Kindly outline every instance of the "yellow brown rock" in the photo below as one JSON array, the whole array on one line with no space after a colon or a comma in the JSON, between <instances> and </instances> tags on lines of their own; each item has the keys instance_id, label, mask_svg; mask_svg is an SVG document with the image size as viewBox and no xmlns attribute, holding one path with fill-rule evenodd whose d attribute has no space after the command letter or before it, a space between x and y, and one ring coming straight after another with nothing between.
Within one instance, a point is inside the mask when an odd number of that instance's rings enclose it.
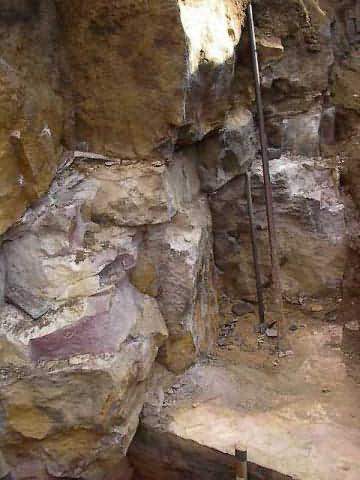
<instances>
[{"instance_id":1,"label":"yellow brown rock","mask_svg":"<svg viewBox=\"0 0 360 480\"><path fill-rule=\"evenodd\" d=\"M56 1L58 13L64 26L63 34L66 62L65 67L71 87L75 110L75 141L87 144L91 150L130 157L146 157L155 149L177 138L179 128L190 123L195 123L195 129L206 133L208 122L212 122L224 114L224 94L229 91L235 47L240 35L245 2L237 0L220 0L182 1L172 0L150 1L105 1L87 2L83 0ZM192 97L191 93L194 89L197 95L206 95L217 71L224 71L223 79L217 81L219 94L214 97L215 103L210 110L205 99ZM199 14L202 18L202 22L195 21ZM227 61L229 66L228 71L223 67ZM206 72L200 71L206 65Z\"/></svg>"},{"instance_id":2,"label":"yellow brown rock","mask_svg":"<svg viewBox=\"0 0 360 480\"><path fill-rule=\"evenodd\" d=\"M266 223L248 43L240 38L247 0L2 0L0 10L0 233L6 232L0 240L0 446L15 480L39 479L130 480L132 472L125 456L139 422L152 374L157 367L167 379L185 370L212 351L216 343L220 318L218 295L254 298L254 280L243 179L244 172L252 167L256 219L264 281L270 282ZM360 255L357 208L360 204L358 146L353 140L358 129L357 62L354 0L347 0L338 7L334 1L292 0L253 0L262 81L284 293L291 302L310 296L312 304L322 306L323 297L338 295L343 285L347 245L352 250L347 260L358 280L358 264L353 259ZM349 196L343 205L344 185ZM160 404L165 399L157 389Z\"/></svg>"},{"instance_id":3,"label":"yellow brown rock","mask_svg":"<svg viewBox=\"0 0 360 480\"><path fill-rule=\"evenodd\" d=\"M46 192L53 177L60 160L60 143L63 125L63 101L58 91L59 87L55 49L55 34L56 26L54 6L49 2L26 2L5 0L2 5L0 16L0 169L0 233L4 231L19 218L29 204Z\"/></svg>"}]
</instances>

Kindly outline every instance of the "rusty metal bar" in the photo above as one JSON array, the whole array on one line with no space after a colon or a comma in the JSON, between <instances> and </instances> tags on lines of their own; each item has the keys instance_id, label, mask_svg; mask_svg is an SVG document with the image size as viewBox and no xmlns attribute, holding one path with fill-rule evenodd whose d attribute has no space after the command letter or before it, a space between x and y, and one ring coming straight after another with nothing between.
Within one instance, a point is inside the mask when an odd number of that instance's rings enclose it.
<instances>
[{"instance_id":1,"label":"rusty metal bar","mask_svg":"<svg viewBox=\"0 0 360 480\"><path fill-rule=\"evenodd\" d=\"M273 298L276 309L276 316L278 335L278 348L285 339L286 329L284 322L282 291L280 273L280 265L278 255L278 247L274 216L272 188L270 176L268 149L264 118L260 76L254 23L252 6L250 2L247 8L247 13L248 29L252 60L255 87L258 119L261 147L263 172L265 192L266 209L271 260L273 291Z\"/></svg>"},{"instance_id":2,"label":"rusty metal bar","mask_svg":"<svg viewBox=\"0 0 360 480\"><path fill-rule=\"evenodd\" d=\"M252 250L256 284L257 298L258 303L259 323L259 332L264 333L266 328L265 313L261 275L257 242L257 238L253 205L252 196L251 176L251 172L248 170L246 173L246 188L247 200L248 212L250 227Z\"/></svg>"},{"instance_id":3,"label":"rusty metal bar","mask_svg":"<svg viewBox=\"0 0 360 480\"><path fill-rule=\"evenodd\" d=\"M235 457L237 461L236 468L236 480L248 480L247 463L247 451L236 448L235 451Z\"/></svg>"}]
</instances>

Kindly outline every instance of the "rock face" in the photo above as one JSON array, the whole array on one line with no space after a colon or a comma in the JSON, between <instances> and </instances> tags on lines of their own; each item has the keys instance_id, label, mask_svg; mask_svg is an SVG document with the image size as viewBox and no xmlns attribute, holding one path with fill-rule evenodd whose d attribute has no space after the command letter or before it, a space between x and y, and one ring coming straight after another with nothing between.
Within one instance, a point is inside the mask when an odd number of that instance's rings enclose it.
<instances>
[{"instance_id":1,"label":"rock face","mask_svg":"<svg viewBox=\"0 0 360 480\"><path fill-rule=\"evenodd\" d=\"M337 293L342 284L346 256L344 210L338 194L331 167L319 159L313 159L283 155L279 159L271 160L271 173L274 190L274 206L279 234L279 250L282 275L282 285L286 298L292 301L302 297L320 297ZM217 264L222 270L225 290L234 297L252 298L255 290L253 266L244 182L244 178L238 178L215 194L211 200L214 221L215 237L215 253ZM258 239L264 283L269 285L270 275L266 213L264 203L261 166L258 162L253 164L253 193Z\"/></svg>"},{"instance_id":2,"label":"rock face","mask_svg":"<svg viewBox=\"0 0 360 480\"><path fill-rule=\"evenodd\" d=\"M2 167L0 173L1 191L0 232L5 231L24 211L27 206L47 190L58 166L62 147L79 148L117 156L145 159L155 150L168 148L181 134L182 128L196 136L202 136L216 124L221 124L226 109L234 61L234 48L240 36L245 0L191 1L163 0L159 2L137 1L79 1L35 0L29 2L4 0L0 15L0 96L1 114L0 159ZM202 15L203 23L193 22L195 15ZM210 96L213 100L210 106L207 101Z\"/></svg>"},{"instance_id":3,"label":"rock face","mask_svg":"<svg viewBox=\"0 0 360 480\"><path fill-rule=\"evenodd\" d=\"M23 470L15 471L19 478L41 477L41 468L54 476L98 478L103 470L109 475L116 470L135 432L146 391L146 381L161 345L160 359L171 369L181 371L193 362L200 353L209 351L216 338L218 314L213 275L211 220L206 200L200 193L196 170L190 159L176 159L167 166L159 161L152 164L123 164L119 161L105 162L97 156L76 153L55 179L48 193L4 238L3 257L6 273L5 295L9 304L2 309L1 321L5 352L14 351L21 361L22 375L17 379L17 360L4 354L4 373L1 396L5 418L4 441L11 466L22 465L18 452L31 463ZM37 440L36 448L27 448L28 438ZM35 420L35 411L45 423ZM68 421L68 410L74 412ZM54 389L54 398L48 396Z\"/></svg>"},{"instance_id":4,"label":"rock face","mask_svg":"<svg viewBox=\"0 0 360 480\"><path fill-rule=\"evenodd\" d=\"M0 186L1 190L0 203L0 233L4 231L19 218L29 204L46 192L59 164L61 151L61 138L63 134L63 122L64 102L59 92L59 68L55 53L56 49L56 35L55 8L51 1L36 1L24 2L20 0L4 0L1 7L0 20L0 108L1 112L0 123Z\"/></svg>"},{"instance_id":5,"label":"rock face","mask_svg":"<svg viewBox=\"0 0 360 480\"><path fill-rule=\"evenodd\" d=\"M135 432L145 392L146 380L160 344L167 334L165 325L155 301L138 293L134 288L125 283L115 288L113 292L90 298L87 305L74 305L63 309L62 314L57 314L57 320L44 318L41 325L35 327L31 319L9 306L1 313L6 337L1 340L4 356L1 394L3 410L6 420L3 436L8 461L13 468L16 478L42 478L45 473L55 476L97 478L105 470L108 474L115 473L118 465L114 457L124 454Z\"/></svg>"},{"instance_id":6,"label":"rock face","mask_svg":"<svg viewBox=\"0 0 360 480\"><path fill-rule=\"evenodd\" d=\"M132 283L142 292L157 298L160 309L166 321L170 336L160 355L161 361L174 371L181 371L192 363L199 354L211 351L217 335L218 319L217 297L214 283L215 277L212 247L212 222L206 197L200 193L200 184L193 159L182 155L177 155L168 170L178 205L177 213L171 223L155 224L148 226L139 250L138 260L131 274ZM183 178L183 184L177 182Z\"/></svg>"},{"instance_id":7,"label":"rock face","mask_svg":"<svg viewBox=\"0 0 360 480\"><path fill-rule=\"evenodd\" d=\"M275 213L280 245L282 280L285 296L290 302L305 297L335 297L340 295L347 254L347 244L345 220L351 210L343 208L343 167L355 169L356 162L344 157L344 151L353 150L352 155L359 150L354 144L354 129L346 133L349 145L346 149L339 130L342 118L354 126L357 118L349 110L349 102L354 110L357 98L345 87L347 72L355 62L354 32L350 35L349 28L355 17L354 4L346 3L345 10L330 2L295 2L259 0L253 3L258 39L266 123L271 161L272 180L274 185ZM204 189L213 192L210 201L213 217L215 242L214 247L216 263L222 273L222 282L227 293L234 298L255 298L253 268L243 179L239 178L226 182L219 189L215 182L215 172L209 172L213 181L204 180ZM264 197L259 160L252 167L255 210L264 284L269 286L269 251L267 238ZM236 79L234 90L234 99L244 105L252 90L247 42L243 41L238 48ZM254 160L253 147L247 146L247 151ZM346 59L340 57L346 50Z\"/></svg>"},{"instance_id":8,"label":"rock face","mask_svg":"<svg viewBox=\"0 0 360 480\"><path fill-rule=\"evenodd\" d=\"M177 152L176 144L190 145L222 125L229 107L235 60L235 47L239 40L246 2L238 0L179 2L175 0L127 2L37 0L29 2L5 2L0 11L0 99L2 114L0 137L0 181L4 199L0 206L0 229L3 235L0 258L1 449L15 479L83 478L91 480L127 478L132 474L124 458L138 424L149 377L156 357L172 371L182 371L214 346L219 320L213 254L212 221L206 195L201 192L195 156L189 147ZM203 22L193 21L200 14Z\"/></svg>"},{"instance_id":9,"label":"rock face","mask_svg":"<svg viewBox=\"0 0 360 480\"><path fill-rule=\"evenodd\" d=\"M95 1L91 7L82 0L71 2L55 1L64 29L62 38L66 52L68 79L76 113L74 119L75 141L88 143L90 149L114 155L145 158L155 149L164 147L178 136L180 127L186 126L196 135L202 135L209 130L213 122L220 122L226 107L224 103L231 79L235 47L241 31L245 0L190 1L164 0L156 2L143 0L129 1ZM212 98L212 105L208 105L207 96ZM203 22L194 21L200 15Z\"/></svg>"},{"instance_id":10,"label":"rock face","mask_svg":"<svg viewBox=\"0 0 360 480\"><path fill-rule=\"evenodd\" d=\"M4 441L9 447L9 460L19 478L42 477L41 469L54 476L98 478L104 468L110 475L118 466L113 458L124 454L135 432L146 388L146 381L160 346L167 337L167 329L156 300L139 292L128 280L128 272L136 262L140 234L135 228L126 226L128 219L115 220L118 216L102 217L104 224L100 227L98 212L92 208L96 199L108 187L107 168L102 164L90 166L85 162L65 170L54 182L48 196L29 212L5 240L4 253L7 274L6 297L12 304L2 310L1 319L4 348L14 352L11 357L4 356L1 394L3 411L7 420L4 426ZM138 190L133 193L135 210L145 199L150 212L152 204L146 193ZM170 206L159 200L150 221L159 221ZM114 184L124 176L124 168L112 165ZM29 439L36 439L36 446L27 446ZM121 209L121 199L117 202L116 196L113 203ZM23 470L21 458L26 458L27 465ZM156 179L162 176L155 172Z\"/></svg>"},{"instance_id":11,"label":"rock face","mask_svg":"<svg viewBox=\"0 0 360 480\"><path fill-rule=\"evenodd\" d=\"M359 8L356 2L344 2L343 8L337 10L337 14L342 20L342 25L337 31L338 45L338 60L334 73L334 81L332 90L336 111L337 142L333 147L333 151L340 156L343 164L342 175L342 180L344 187L344 201L346 208L348 247L347 261L344 278L344 316L346 321L352 321L359 318L360 309L359 294L360 279L359 275L360 259L360 244L359 233L360 219L359 215L360 201L359 178L359 149L360 107L357 89L360 67L358 50L359 34ZM345 50L345 55L340 54L341 49Z\"/></svg>"},{"instance_id":12,"label":"rock face","mask_svg":"<svg viewBox=\"0 0 360 480\"><path fill-rule=\"evenodd\" d=\"M217 298L223 294L235 299L255 297L243 180L243 173L251 167L264 281L270 283L259 147L254 118L254 98L247 36L241 34L247 0L71 0L3 0L0 11L0 157L0 450L16 480L67 478L89 480L130 479L132 473L125 456L136 430L155 360L172 373L182 372L203 355L211 354L221 319ZM360 192L357 142L359 105L356 87L359 71L357 51L359 13L355 1L335 2L254 0L266 118L285 295L290 302L305 296L321 298L339 296L344 272L346 292L354 303L358 285Z\"/></svg>"}]
</instances>

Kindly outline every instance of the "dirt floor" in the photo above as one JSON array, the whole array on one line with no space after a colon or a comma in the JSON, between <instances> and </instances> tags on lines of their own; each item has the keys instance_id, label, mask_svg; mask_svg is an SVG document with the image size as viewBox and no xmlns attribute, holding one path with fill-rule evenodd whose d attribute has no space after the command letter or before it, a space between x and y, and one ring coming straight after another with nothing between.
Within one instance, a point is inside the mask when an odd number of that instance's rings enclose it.
<instances>
[{"instance_id":1,"label":"dirt floor","mask_svg":"<svg viewBox=\"0 0 360 480\"><path fill-rule=\"evenodd\" d=\"M232 454L236 445L248 448L248 460L302 480L360 480L360 360L341 351L342 327L337 322L335 312L314 304L306 308L289 306L285 312L292 329L289 333L289 350L285 356L280 357L275 351L275 341L254 333L255 313L236 317L229 308L225 323L220 332L219 345L215 353L177 379L175 384L168 390L161 415L167 426L167 430L180 436Z\"/></svg>"}]
</instances>

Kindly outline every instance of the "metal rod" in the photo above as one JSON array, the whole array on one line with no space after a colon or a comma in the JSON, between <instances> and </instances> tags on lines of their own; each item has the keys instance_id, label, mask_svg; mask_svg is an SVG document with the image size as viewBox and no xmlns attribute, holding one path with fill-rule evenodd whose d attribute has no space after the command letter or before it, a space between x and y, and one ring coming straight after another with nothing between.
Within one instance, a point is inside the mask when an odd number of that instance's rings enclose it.
<instances>
[{"instance_id":1,"label":"metal rod","mask_svg":"<svg viewBox=\"0 0 360 480\"><path fill-rule=\"evenodd\" d=\"M263 295L263 291L261 278L261 274L259 260L259 256L257 242L257 238L253 206L252 195L251 176L251 172L247 170L246 175L246 187L247 201L249 221L250 225L251 239L253 259L255 274L258 306L259 318L259 324L260 332L262 333L266 326L265 317L265 313Z\"/></svg>"},{"instance_id":2,"label":"metal rod","mask_svg":"<svg viewBox=\"0 0 360 480\"><path fill-rule=\"evenodd\" d=\"M236 480L248 480L247 461L247 451L245 450L241 450L236 448L235 451L235 457L237 461L236 468Z\"/></svg>"},{"instance_id":3,"label":"metal rod","mask_svg":"<svg viewBox=\"0 0 360 480\"><path fill-rule=\"evenodd\" d=\"M267 142L264 118L260 76L253 14L252 6L250 2L247 8L248 31L249 35L255 86L257 109L262 157L263 174L264 180L266 209L271 261L271 267L274 299L274 303L276 307L278 336L278 346L280 349L280 344L285 340L286 328L284 324L282 290L281 286L280 269L278 254L278 247L274 216L272 189L270 174Z\"/></svg>"}]
</instances>

